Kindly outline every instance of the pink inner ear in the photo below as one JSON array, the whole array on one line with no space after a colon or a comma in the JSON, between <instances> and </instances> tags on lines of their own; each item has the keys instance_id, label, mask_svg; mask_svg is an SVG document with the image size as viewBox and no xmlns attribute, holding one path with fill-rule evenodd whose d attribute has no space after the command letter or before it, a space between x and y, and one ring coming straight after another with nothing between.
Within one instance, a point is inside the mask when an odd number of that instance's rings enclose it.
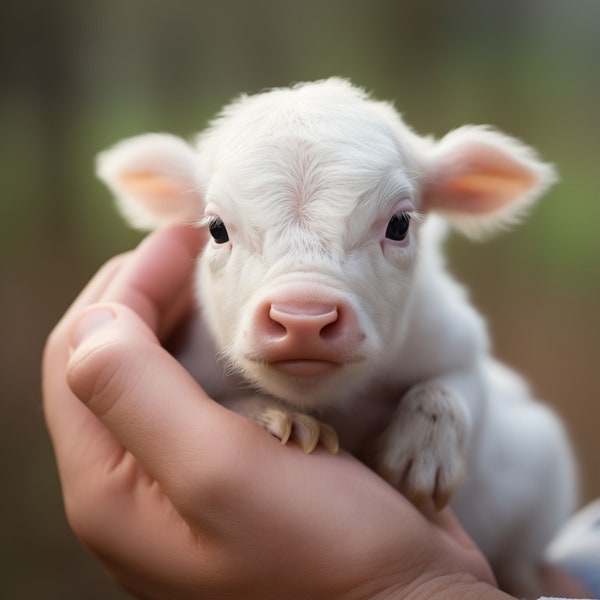
<instances>
[{"instance_id":1,"label":"pink inner ear","mask_svg":"<svg viewBox=\"0 0 600 600\"><path fill-rule=\"evenodd\" d=\"M120 175L119 180L128 193L137 197L146 208L155 214L169 216L175 214L183 214L190 213L190 206L197 202L197 194L192 188L185 190L175 184L165 176L151 171L130 171Z\"/></svg>"},{"instance_id":2,"label":"pink inner ear","mask_svg":"<svg viewBox=\"0 0 600 600\"><path fill-rule=\"evenodd\" d=\"M435 208L474 214L481 214L493 212L510 203L533 187L536 182L536 178L532 173L522 170L509 172L498 169L489 168L462 174L450 179L446 184L445 189L438 190L439 194L432 200L430 208Z\"/></svg>"}]
</instances>

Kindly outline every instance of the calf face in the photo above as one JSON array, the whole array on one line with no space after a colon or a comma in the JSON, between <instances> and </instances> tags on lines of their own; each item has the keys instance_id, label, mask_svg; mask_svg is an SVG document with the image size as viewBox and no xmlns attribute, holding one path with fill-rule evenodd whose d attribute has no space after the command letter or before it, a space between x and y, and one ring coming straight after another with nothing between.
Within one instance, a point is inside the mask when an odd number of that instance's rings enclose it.
<instances>
[{"instance_id":1,"label":"calf face","mask_svg":"<svg viewBox=\"0 0 600 600\"><path fill-rule=\"evenodd\" d=\"M475 238L515 220L553 179L552 168L538 161L532 151L515 140L483 127L462 127L438 141L418 136L408 128L390 105L372 100L365 93L342 80L332 79L242 98L229 105L192 146L169 135L147 135L125 141L99 158L99 173L115 193L125 214L134 225L150 229L180 220L208 227L211 237L200 259L197 294L219 349L231 369L238 371L263 391L303 408L336 404L383 372L389 352L400 347L412 312L420 310L412 295L414 277L428 277L426 269L443 268L433 263L422 264L420 230L429 213L438 212L454 227Z\"/></svg>"}]
</instances>

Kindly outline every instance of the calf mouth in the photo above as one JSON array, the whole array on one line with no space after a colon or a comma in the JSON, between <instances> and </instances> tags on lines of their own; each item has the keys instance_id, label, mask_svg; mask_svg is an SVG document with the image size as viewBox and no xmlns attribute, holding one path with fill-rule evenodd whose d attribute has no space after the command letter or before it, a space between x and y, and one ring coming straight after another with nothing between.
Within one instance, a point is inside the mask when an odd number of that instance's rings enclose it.
<instances>
[{"instance_id":1,"label":"calf mouth","mask_svg":"<svg viewBox=\"0 0 600 600\"><path fill-rule=\"evenodd\" d=\"M282 360L269 363L270 366L288 375L296 377L312 377L325 375L330 373L334 370L341 368L342 364L326 360L306 359L290 359L286 360Z\"/></svg>"}]
</instances>

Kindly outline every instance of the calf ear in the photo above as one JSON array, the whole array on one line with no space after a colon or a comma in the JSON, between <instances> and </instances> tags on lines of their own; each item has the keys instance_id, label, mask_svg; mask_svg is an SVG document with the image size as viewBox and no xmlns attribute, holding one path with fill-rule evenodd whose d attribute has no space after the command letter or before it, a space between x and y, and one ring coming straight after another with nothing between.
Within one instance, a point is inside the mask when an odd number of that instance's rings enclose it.
<instances>
[{"instance_id":1,"label":"calf ear","mask_svg":"<svg viewBox=\"0 0 600 600\"><path fill-rule=\"evenodd\" d=\"M544 191L557 179L553 167L540 161L534 151L517 140L485 127L465 126L451 132L435 144L423 193L423 210L441 213L454 227L470 237L480 238L498 229L515 223Z\"/></svg>"},{"instance_id":2,"label":"calf ear","mask_svg":"<svg viewBox=\"0 0 600 600\"><path fill-rule=\"evenodd\" d=\"M116 196L118 206L130 224L136 228L150 230L178 222L195 222L202 214L202 201L199 189L200 184L195 166L195 155L193 149L181 139L167 134L147 134L125 140L99 155L97 161L97 174L108 186Z\"/></svg>"}]
</instances>

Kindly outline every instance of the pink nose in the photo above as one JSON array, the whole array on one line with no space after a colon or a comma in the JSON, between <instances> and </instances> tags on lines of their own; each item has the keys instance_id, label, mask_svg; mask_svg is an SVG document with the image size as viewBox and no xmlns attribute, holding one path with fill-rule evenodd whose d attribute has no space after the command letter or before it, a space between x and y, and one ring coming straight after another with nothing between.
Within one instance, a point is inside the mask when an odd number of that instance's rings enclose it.
<instances>
[{"instance_id":1,"label":"pink nose","mask_svg":"<svg viewBox=\"0 0 600 600\"><path fill-rule=\"evenodd\" d=\"M297 368L299 362L327 364L331 365L342 364L356 356L358 344L365 338L360 330L357 318L353 309L338 298L331 295L308 300L289 294L283 294L265 301L256 312L251 340L261 360L285 370L292 362Z\"/></svg>"},{"instance_id":2,"label":"pink nose","mask_svg":"<svg viewBox=\"0 0 600 600\"><path fill-rule=\"evenodd\" d=\"M310 304L272 303L268 314L273 322L272 333L279 337L285 336L300 344L304 343L309 344L316 342L322 337L330 337L335 336L335 330L339 327L337 306L322 304Z\"/></svg>"}]
</instances>

